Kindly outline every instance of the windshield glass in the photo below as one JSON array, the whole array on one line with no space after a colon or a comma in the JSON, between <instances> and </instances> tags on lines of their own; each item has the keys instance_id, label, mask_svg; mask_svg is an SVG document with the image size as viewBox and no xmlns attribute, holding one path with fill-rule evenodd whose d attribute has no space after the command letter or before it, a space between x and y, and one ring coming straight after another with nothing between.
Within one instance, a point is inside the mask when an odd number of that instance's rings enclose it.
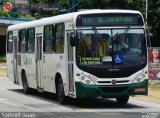
<instances>
[{"instance_id":1,"label":"windshield glass","mask_svg":"<svg viewBox=\"0 0 160 118\"><path fill-rule=\"evenodd\" d=\"M92 29L90 30L78 30L77 32L78 36L77 55L77 61L80 65L89 66L93 66L107 68L118 68L129 67L144 64L146 61L146 48L144 34L144 30L142 29L130 29L126 30L125 28L123 29L114 29L102 30L96 29L96 31Z\"/></svg>"}]
</instances>

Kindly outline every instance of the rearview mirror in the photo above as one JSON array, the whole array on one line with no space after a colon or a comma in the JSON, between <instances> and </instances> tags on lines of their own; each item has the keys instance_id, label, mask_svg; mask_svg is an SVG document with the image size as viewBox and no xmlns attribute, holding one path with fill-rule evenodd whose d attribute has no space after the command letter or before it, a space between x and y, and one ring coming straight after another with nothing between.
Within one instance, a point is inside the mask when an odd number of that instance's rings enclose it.
<instances>
[{"instance_id":1,"label":"rearview mirror","mask_svg":"<svg viewBox=\"0 0 160 118\"><path fill-rule=\"evenodd\" d=\"M73 32L70 34L70 44L73 48L75 45L75 36Z\"/></svg>"}]
</instances>

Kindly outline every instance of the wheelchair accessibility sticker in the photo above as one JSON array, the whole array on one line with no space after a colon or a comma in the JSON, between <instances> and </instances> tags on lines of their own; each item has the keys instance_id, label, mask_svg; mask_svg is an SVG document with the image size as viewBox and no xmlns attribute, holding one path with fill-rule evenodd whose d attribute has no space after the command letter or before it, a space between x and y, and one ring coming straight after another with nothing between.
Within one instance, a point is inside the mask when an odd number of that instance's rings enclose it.
<instances>
[{"instance_id":1,"label":"wheelchair accessibility sticker","mask_svg":"<svg viewBox=\"0 0 160 118\"><path fill-rule=\"evenodd\" d=\"M116 54L113 56L114 62L114 64L122 64L123 62L123 55L121 54Z\"/></svg>"}]
</instances>

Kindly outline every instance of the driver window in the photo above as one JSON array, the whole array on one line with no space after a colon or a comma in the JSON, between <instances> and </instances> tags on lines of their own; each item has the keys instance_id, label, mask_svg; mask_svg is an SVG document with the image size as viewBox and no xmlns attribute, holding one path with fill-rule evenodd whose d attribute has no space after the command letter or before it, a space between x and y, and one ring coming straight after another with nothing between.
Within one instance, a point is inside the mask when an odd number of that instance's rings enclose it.
<instances>
[{"instance_id":1,"label":"driver window","mask_svg":"<svg viewBox=\"0 0 160 118\"><path fill-rule=\"evenodd\" d=\"M115 53L119 53L127 55L140 55L142 52L142 48L141 50L143 39L143 32L144 34L143 30L140 29L139 31L137 30L131 29L126 33L125 34L125 30L120 29L118 30L113 30L113 49Z\"/></svg>"}]
</instances>

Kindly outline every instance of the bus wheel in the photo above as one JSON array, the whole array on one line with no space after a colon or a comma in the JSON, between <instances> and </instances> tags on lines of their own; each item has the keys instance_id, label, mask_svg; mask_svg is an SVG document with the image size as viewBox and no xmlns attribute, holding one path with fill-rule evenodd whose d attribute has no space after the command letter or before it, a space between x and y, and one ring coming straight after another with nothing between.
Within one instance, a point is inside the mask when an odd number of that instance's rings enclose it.
<instances>
[{"instance_id":1,"label":"bus wheel","mask_svg":"<svg viewBox=\"0 0 160 118\"><path fill-rule=\"evenodd\" d=\"M129 100L129 96L120 96L122 97L117 97L116 99L118 104L127 104L128 100Z\"/></svg>"},{"instance_id":2,"label":"bus wheel","mask_svg":"<svg viewBox=\"0 0 160 118\"><path fill-rule=\"evenodd\" d=\"M22 76L23 91L26 95L27 94L29 93L29 89L27 81L26 73L24 72Z\"/></svg>"},{"instance_id":3,"label":"bus wheel","mask_svg":"<svg viewBox=\"0 0 160 118\"><path fill-rule=\"evenodd\" d=\"M58 90L57 91L58 99L60 103L61 104L65 104L65 96L63 83L62 78L59 78L58 83L58 88L57 86Z\"/></svg>"}]
</instances>

